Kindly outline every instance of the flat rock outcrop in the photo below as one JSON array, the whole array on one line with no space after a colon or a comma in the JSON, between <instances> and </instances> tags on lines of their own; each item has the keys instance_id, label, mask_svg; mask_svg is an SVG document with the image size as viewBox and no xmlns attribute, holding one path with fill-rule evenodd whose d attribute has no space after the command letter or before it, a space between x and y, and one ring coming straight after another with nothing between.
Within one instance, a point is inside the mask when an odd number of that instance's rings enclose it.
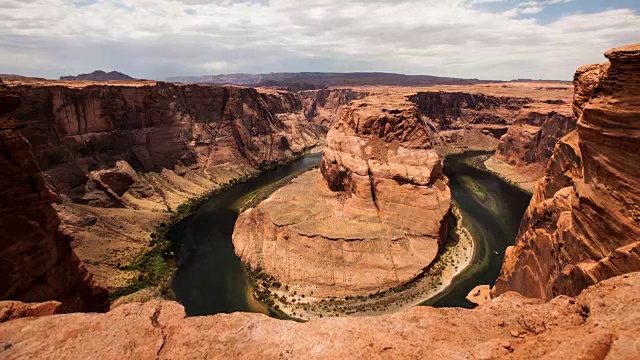
<instances>
[{"instance_id":1,"label":"flat rock outcrop","mask_svg":"<svg viewBox=\"0 0 640 360\"><path fill-rule=\"evenodd\" d=\"M442 159L433 148L429 131L421 121L417 107L405 97L369 97L351 102L341 113L341 119L333 126L328 135L320 169L303 174L275 193L255 208L244 212L237 221L233 237L236 252L242 261L274 277L292 292L317 297L362 296L402 285L419 275L436 257L439 247L446 239L451 202L448 180L442 175Z\"/></svg>"},{"instance_id":2,"label":"flat rock outcrop","mask_svg":"<svg viewBox=\"0 0 640 360\"><path fill-rule=\"evenodd\" d=\"M23 124L0 113L0 166L2 173L0 181L0 254L0 300L8 299L32 302L55 300L62 302L60 312L83 311L105 311L109 307L107 291L96 283L71 248L71 237L60 228L60 221L51 203L56 200L57 194L53 189L49 179L41 172L34 160L28 141L17 131ZM9 112L20 106L19 99L0 82L0 103L5 104L4 112Z\"/></svg>"},{"instance_id":3,"label":"flat rock outcrop","mask_svg":"<svg viewBox=\"0 0 640 360\"><path fill-rule=\"evenodd\" d=\"M98 356L103 359L133 358L138 359L325 359L329 358L388 359L633 359L640 357L637 341L640 334L640 303L636 300L640 287L640 273L632 273L610 279L589 288L575 298L561 296L549 302L525 298L514 293L507 293L474 310L447 308L416 307L396 314L372 317L317 319L304 323L277 320L258 314L239 313L201 317L185 317L184 309L178 303L153 301L142 304L125 304L106 314L72 314L20 319L0 324L0 357L10 360L27 358L50 359L84 359Z\"/></svg>"},{"instance_id":4,"label":"flat rock outcrop","mask_svg":"<svg viewBox=\"0 0 640 360\"><path fill-rule=\"evenodd\" d=\"M605 55L610 60L609 64L584 66L578 70L575 77L576 89L573 107L579 119L576 131L567 135L556 145L544 179L537 183L533 199L524 217L515 247L510 248L506 255L501 274L493 290L494 295L514 290L526 296L550 299L561 294L574 295L591 285L620 274L640 270L640 120L640 103L637 98L640 91L640 44L609 50Z\"/></svg>"},{"instance_id":5,"label":"flat rock outcrop","mask_svg":"<svg viewBox=\"0 0 640 360\"><path fill-rule=\"evenodd\" d=\"M61 303L57 301L51 301L40 303L25 303L18 301L0 301L0 323L25 317L29 317L33 318L36 317L52 315L60 313Z\"/></svg>"}]
</instances>

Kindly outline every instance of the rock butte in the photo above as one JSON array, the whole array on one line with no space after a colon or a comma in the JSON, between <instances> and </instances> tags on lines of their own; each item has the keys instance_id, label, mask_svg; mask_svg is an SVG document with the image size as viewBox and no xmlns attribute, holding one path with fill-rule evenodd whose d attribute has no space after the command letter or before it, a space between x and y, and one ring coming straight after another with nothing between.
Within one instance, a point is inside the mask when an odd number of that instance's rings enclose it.
<instances>
[{"instance_id":1,"label":"rock butte","mask_svg":"<svg viewBox=\"0 0 640 360\"><path fill-rule=\"evenodd\" d=\"M273 276L293 292L317 297L365 295L399 286L415 278L432 262L438 252L438 244L446 240L451 200L447 179L442 175L442 160L433 147L429 133L422 123L417 106L403 97L377 96L371 95L362 100L354 101L344 108L340 120L329 131L320 169L304 174L278 191L260 205L243 213L237 221L233 237L236 252L242 261Z\"/></svg>"},{"instance_id":2,"label":"rock butte","mask_svg":"<svg viewBox=\"0 0 640 360\"><path fill-rule=\"evenodd\" d=\"M20 133L29 131L28 117L19 119L17 107L42 85L16 85L13 89L0 88L0 116L9 111L12 119L2 118L3 169L10 169L0 200L3 221L11 216L12 224L26 223L24 229L2 237L1 257L18 263L8 269L10 294L29 294L29 300L59 298L61 303L31 304L0 302L0 316L11 321L0 324L0 355L4 358L83 358L100 356L106 358L372 358L400 358L639 359L640 309L637 301L640 285L638 248L639 158L638 124L639 110L640 43L606 52L611 64L583 67L576 72L574 110L579 119L576 131L564 136L555 148L543 179L538 183L515 246L506 256L502 272L492 291L493 299L474 310L419 307L391 315L361 318L317 319L304 324L274 320L258 314L238 314L185 318L183 308L175 302L152 302L122 305L106 314L70 314L42 316L59 312L62 307L87 309L102 303L103 294L69 246L69 238L60 235L59 221L51 204L55 197L46 177L36 166L27 141ZM385 147L371 145L372 150L403 148L442 151L453 141L438 143L438 127L430 139L434 149L416 144L430 119L422 109L417 135L409 131L387 132L374 121L381 136L357 133L358 137ZM367 180L345 176L363 173L339 160L322 166L330 185L350 192L351 214L362 217L368 207L367 197L355 190ZM132 176L125 163L112 163L118 174L109 175L100 166L89 180L98 184ZM34 244L47 251L42 261L6 255L27 249ZM386 152L355 152L351 155L360 163L378 159ZM30 139L36 160L47 159L45 146ZM344 135L352 137L359 123L341 121ZM490 136L465 121L460 131ZM414 112L396 96L402 91L386 90L403 110ZM46 95L25 109L39 109L51 99ZM327 152L344 152L330 136ZM126 87L127 92L154 85L138 85ZM14 96L15 87L24 92L19 100ZM123 187L109 186L116 196ZM529 300L511 291L538 298ZM61 87L58 91L72 91L73 87ZM68 291L56 292L72 283ZM12 267L25 269L18 273Z\"/></svg>"}]
</instances>

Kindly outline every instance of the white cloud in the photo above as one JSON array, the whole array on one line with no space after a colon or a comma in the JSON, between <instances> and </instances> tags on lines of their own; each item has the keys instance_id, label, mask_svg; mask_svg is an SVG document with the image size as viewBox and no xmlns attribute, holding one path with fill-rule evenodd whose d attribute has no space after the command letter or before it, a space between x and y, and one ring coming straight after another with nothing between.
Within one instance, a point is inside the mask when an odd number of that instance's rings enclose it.
<instances>
[{"instance_id":1,"label":"white cloud","mask_svg":"<svg viewBox=\"0 0 640 360\"><path fill-rule=\"evenodd\" d=\"M536 14L542 12L543 8L541 7L534 6L530 7L522 8L520 11L520 13L525 14Z\"/></svg>"},{"instance_id":2,"label":"white cloud","mask_svg":"<svg viewBox=\"0 0 640 360\"><path fill-rule=\"evenodd\" d=\"M49 77L91 71L97 68L122 71L136 77L162 78L174 75L231 72L304 71L382 71L450 76L507 79L520 77L569 79L576 67L585 63L602 61L602 53L609 48L635 41L640 30L640 17L632 10L616 9L594 14L577 14L565 16L547 24L540 24L533 18L519 19L524 9L542 8L565 0L527 1L508 11L488 12L475 5L500 0L358 0L346 2L341 0L319 0L312 2L290 0L0 0L0 73L17 73ZM532 16L537 11L525 10Z\"/></svg>"}]
</instances>

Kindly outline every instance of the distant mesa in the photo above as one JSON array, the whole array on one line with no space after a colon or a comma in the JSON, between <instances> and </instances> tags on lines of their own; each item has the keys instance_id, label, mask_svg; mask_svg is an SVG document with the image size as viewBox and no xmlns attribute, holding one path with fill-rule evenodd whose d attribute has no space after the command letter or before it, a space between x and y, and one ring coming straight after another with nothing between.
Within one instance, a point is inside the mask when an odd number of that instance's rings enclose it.
<instances>
[{"instance_id":1,"label":"distant mesa","mask_svg":"<svg viewBox=\"0 0 640 360\"><path fill-rule=\"evenodd\" d=\"M93 72L86 74L82 74L75 76L64 76L60 77L60 80L66 80L71 81L75 80L86 81L119 81L134 80L136 79L120 72L115 71L107 72L101 70L97 70Z\"/></svg>"},{"instance_id":2,"label":"distant mesa","mask_svg":"<svg viewBox=\"0 0 640 360\"><path fill-rule=\"evenodd\" d=\"M0 80L11 81L19 81L28 79L35 80L47 80L43 78L30 77L21 75L13 74L0 74Z\"/></svg>"},{"instance_id":3,"label":"distant mesa","mask_svg":"<svg viewBox=\"0 0 640 360\"><path fill-rule=\"evenodd\" d=\"M167 78L167 82L180 83L205 83L221 85L227 84L254 87L274 87L293 91L319 89L329 86L360 86L375 85L398 86L421 86L444 85L468 85L497 82L498 81L442 77L426 75L409 75L392 73L372 72L339 73L319 72L300 72L294 73L243 74L231 74L196 76L183 76Z\"/></svg>"}]
</instances>

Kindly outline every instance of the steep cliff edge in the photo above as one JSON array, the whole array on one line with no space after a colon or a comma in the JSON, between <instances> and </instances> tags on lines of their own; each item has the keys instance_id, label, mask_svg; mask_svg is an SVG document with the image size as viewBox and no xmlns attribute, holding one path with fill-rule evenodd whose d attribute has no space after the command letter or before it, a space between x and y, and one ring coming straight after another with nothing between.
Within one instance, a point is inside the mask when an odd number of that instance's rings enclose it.
<instances>
[{"instance_id":1,"label":"steep cliff edge","mask_svg":"<svg viewBox=\"0 0 640 360\"><path fill-rule=\"evenodd\" d=\"M0 158L1 173L0 182L0 254L0 299L10 299L32 302L55 300L62 302L59 312L90 311L106 311L109 307L107 291L96 283L71 248L71 237L59 227L60 221L51 203L56 199L57 194L52 190L50 181L40 170L34 161L29 142L15 130L24 127L22 123L5 115L21 106L20 98L11 93L0 81L0 147L2 151Z\"/></svg>"},{"instance_id":2,"label":"steep cliff edge","mask_svg":"<svg viewBox=\"0 0 640 360\"><path fill-rule=\"evenodd\" d=\"M640 270L640 191L638 185L640 175L640 43L611 50L605 54L611 64L593 65L580 68L575 76L576 89L573 107L579 119L576 131L564 137L555 148L544 179L537 183L533 200L523 220L516 244L507 253L501 274L493 290L494 296L513 290L527 296L548 299L561 294L575 295L592 284L620 274Z\"/></svg>"},{"instance_id":3,"label":"steep cliff edge","mask_svg":"<svg viewBox=\"0 0 640 360\"><path fill-rule=\"evenodd\" d=\"M348 105L351 101L361 99L368 95L366 91L358 91L346 88L337 88L333 89L327 89L312 91L302 91L298 93L303 104L306 117L311 120L316 124L320 125L328 131L331 126L339 120L340 112L344 106Z\"/></svg>"}]
</instances>

